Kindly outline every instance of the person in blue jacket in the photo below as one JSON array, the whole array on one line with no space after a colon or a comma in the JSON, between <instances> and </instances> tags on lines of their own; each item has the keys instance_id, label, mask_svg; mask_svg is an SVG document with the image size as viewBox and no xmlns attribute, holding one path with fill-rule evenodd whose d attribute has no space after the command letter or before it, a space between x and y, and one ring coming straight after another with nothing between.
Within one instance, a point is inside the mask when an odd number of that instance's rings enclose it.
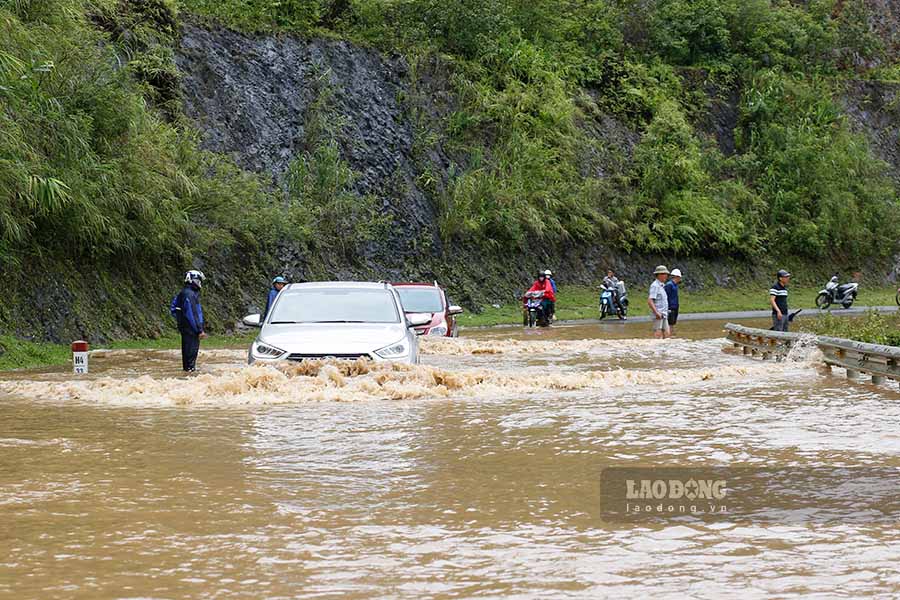
<instances>
[{"instance_id":1,"label":"person in blue jacket","mask_svg":"<svg viewBox=\"0 0 900 600\"><path fill-rule=\"evenodd\" d=\"M278 276L273 279L271 288L268 293L265 309L260 320L261 323L264 322L279 292L284 288L288 281L283 276Z\"/></svg>"},{"instance_id":2,"label":"person in blue jacket","mask_svg":"<svg viewBox=\"0 0 900 600\"><path fill-rule=\"evenodd\" d=\"M206 337L203 313L200 297L200 292L205 275L201 272L196 270L190 270L185 274L184 287L173 299L170 306L170 312L176 320L181 337L182 363L184 372L194 372L196 368L196 362L200 346L200 340Z\"/></svg>"},{"instance_id":3,"label":"person in blue jacket","mask_svg":"<svg viewBox=\"0 0 900 600\"><path fill-rule=\"evenodd\" d=\"M681 270L676 268L671 271L669 278L664 288L668 298L668 304L669 308L668 315L668 321L672 336L674 336L675 328L678 319L679 311L679 286L682 280Z\"/></svg>"}]
</instances>

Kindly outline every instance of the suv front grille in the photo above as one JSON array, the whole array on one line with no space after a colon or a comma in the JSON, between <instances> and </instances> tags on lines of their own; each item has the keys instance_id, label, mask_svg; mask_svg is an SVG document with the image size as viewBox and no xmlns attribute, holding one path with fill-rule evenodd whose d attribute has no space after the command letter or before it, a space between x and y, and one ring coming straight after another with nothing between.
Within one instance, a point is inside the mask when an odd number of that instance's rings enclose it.
<instances>
[{"instance_id":1,"label":"suv front grille","mask_svg":"<svg viewBox=\"0 0 900 600\"><path fill-rule=\"evenodd\" d=\"M365 353L351 354L305 354L295 353L287 356L287 360L293 361L316 360L325 360L329 359L342 360L356 360L361 358L370 359L370 355Z\"/></svg>"}]
</instances>

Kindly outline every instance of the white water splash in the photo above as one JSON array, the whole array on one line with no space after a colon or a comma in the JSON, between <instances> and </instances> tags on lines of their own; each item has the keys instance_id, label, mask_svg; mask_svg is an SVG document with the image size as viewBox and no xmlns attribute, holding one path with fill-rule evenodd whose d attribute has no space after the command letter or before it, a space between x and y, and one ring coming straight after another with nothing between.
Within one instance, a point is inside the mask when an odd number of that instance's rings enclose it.
<instances>
[{"instance_id":1,"label":"white water splash","mask_svg":"<svg viewBox=\"0 0 900 600\"><path fill-rule=\"evenodd\" d=\"M1 382L0 389L6 393L45 400L78 402L106 405L247 405L295 403L314 401L359 401L383 399L398 400L467 397L492 398L558 391L664 385L690 385L712 380L763 377L773 366L752 364L688 369L624 369L605 371L543 373L537 386L533 371L512 374L486 369L451 371L430 366L377 363L362 360L354 362L338 361L319 361L285 364L277 367L255 366L225 369L219 372L190 378L156 378L144 376L128 380L105 378L89 381L57 382Z\"/></svg>"}]
</instances>

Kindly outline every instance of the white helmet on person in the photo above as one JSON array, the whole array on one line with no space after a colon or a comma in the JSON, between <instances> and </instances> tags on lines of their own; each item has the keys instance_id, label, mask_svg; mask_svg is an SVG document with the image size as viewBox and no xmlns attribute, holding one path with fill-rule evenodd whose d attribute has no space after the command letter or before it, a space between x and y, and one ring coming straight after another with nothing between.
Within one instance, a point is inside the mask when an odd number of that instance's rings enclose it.
<instances>
[{"instance_id":1,"label":"white helmet on person","mask_svg":"<svg viewBox=\"0 0 900 600\"><path fill-rule=\"evenodd\" d=\"M184 282L187 284L195 284L198 288L202 287L202 283L205 279L205 275L201 271L197 270L188 270L185 275Z\"/></svg>"},{"instance_id":2,"label":"white helmet on person","mask_svg":"<svg viewBox=\"0 0 900 600\"><path fill-rule=\"evenodd\" d=\"M545 275L548 277L552 276L552 271L548 269L547 268L544 272L544 276Z\"/></svg>"},{"instance_id":3,"label":"white helmet on person","mask_svg":"<svg viewBox=\"0 0 900 600\"><path fill-rule=\"evenodd\" d=\"M676 268L670 272L670 276L675 277L682 277L682 273L681 273L680 269Z\"/></svg>"}]
</instances>

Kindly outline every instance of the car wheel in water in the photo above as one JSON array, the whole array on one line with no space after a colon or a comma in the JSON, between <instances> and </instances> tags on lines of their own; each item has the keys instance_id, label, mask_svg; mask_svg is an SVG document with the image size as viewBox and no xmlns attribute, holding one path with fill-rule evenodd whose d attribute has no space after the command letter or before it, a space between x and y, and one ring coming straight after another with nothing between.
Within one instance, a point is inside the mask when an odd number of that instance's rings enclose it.
<instances>
[{"instance_id":1,"label":"car wheel in water","mask_svg":"<svg viewBox=\"0 0 900 600\"><path fill-rule=\"evenodd\" d=\"M815 301L816 306L820 309L823 310L827 309L830 306L831 302L827 294L821 292L817 297Z\"/></svg>"}]
</instances>

